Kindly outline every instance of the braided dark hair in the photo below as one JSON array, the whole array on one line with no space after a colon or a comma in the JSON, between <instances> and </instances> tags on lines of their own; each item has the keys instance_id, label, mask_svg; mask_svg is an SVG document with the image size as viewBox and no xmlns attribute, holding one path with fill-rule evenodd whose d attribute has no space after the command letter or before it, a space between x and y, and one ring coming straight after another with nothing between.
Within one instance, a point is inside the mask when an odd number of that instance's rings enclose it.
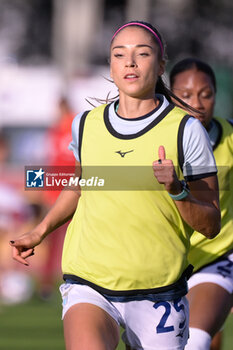
<instances>
[{"instance_id":1,"label":"braided dark hair","mask_svg":"<svg viewBox=\"0 0 233 350\"><path fill-rule=\"evenodd\" d=\"M174 82L176 75L185 71L195 68L199 71L203 72L209 76L213 85L215 93L216 93L217 89L216 84L216 79L215 74L213 70L210 66L210 65L205 62L200 60L201 59L193 58L189 57L182 60L175 64L170 73L169 80L170 78L170 86L172 87L174 84Z\"/></svg>"}]
</instances>

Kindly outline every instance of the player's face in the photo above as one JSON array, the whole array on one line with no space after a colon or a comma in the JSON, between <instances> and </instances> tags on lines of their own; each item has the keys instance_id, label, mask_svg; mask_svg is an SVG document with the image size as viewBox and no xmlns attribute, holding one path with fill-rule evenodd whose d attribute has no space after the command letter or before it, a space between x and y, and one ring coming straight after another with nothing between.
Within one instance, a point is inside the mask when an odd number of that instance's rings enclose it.
<instances>
[{"instance_id":1,"label":"player's face","mask_svg":"<svg viewBox=\"0 0 233 350\"><path fill-rule=\"evenodd\" d=\"M159 49L158 45L154 41L150 34L143 28L131 26L133 27L128 27L121 30L114 39L111 46L110 61L111 77L118 88L120 97L124 95L130 96L136 98L154 98L155 92L155 88L158 77L160 75L164 72L164 61L160 60Z\"/></svg>"},{"instance_id":2,"label":"player's face","mask_svg":"<svg viewBox=\"0 0 233 350\"><path fill-rule=\"evenodd\" d=\"M199 111L203 114L196 114L192 112L193 115L200 120L204 127L207 128L213 116L215 100L215 91L210 77L206 73L199 71L195 68L179 73L175 77L174 82L172 87L172 91L180 98L185 102Z\"/></svg>"}]
</instances>

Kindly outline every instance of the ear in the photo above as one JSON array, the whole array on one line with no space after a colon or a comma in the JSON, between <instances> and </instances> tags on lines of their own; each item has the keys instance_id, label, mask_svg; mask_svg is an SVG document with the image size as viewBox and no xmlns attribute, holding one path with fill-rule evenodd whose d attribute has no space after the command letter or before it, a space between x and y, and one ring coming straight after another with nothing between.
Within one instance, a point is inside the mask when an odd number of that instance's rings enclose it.
<instances>
[{"instance_id":1,"label":"ear","mask_svg":"<svg viewBox=\"0 0 233 350\"><path fill-rule=\"evenodd\" d=\"M112 78L112 69L110 64L110 78Z\"/></svg>"},{"instance_id":2,"label":"ear","mask_svg":"<svg viewBox=\"0 0 233 350\"><path fill-rule=\"evenodd\" d=\"M159 64L159 66L158 75L161 76L165 71L165 60L161 60Z\"/></svg>"}]
</instances>

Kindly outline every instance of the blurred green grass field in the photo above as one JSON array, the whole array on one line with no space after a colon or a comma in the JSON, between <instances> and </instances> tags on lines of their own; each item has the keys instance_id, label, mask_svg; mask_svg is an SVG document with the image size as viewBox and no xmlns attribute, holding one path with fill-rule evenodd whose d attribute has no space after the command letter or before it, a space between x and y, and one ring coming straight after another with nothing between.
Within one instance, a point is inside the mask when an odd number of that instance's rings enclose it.
<instances>
[{"instance_id":1,"label":"blurred green grass field","mask_svg":"<svg viewBox=\"0 0 233 350\"><path fill-rule=\"evenodd\" d=\"M65 350L61 317L61 300L58 290L55 294L54 298L49 301L42 301L35 297L25 303L10 306L2 305L0 307L0 350L46 350L50 349L55 350ZM225 325L223 350L233 350L233 315L230 315L227 320ZM125 350L124 346L121 342L116 350Z\"/></svg>"}]
</instances>

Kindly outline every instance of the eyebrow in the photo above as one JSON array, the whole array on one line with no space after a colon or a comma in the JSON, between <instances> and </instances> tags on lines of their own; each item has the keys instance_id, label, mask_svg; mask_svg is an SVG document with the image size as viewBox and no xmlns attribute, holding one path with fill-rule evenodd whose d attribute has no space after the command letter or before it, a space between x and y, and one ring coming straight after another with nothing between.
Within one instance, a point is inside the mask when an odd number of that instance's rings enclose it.
<instances>
[{"instance_id":1,"label":"eyebrow","mask_svg":"<svg viewBox=\"0 0 233 350\"><path fill-rule=\"evenodd\" d=\"M192 88L184 86L183 86L179 88L172 88L175 90L184 91L184 90L188 91L192 90ZM208 89L212 90L210 86L208 85L206 85L202 87L201 88L200 90L202 91ZM172 85L175 86L175 84Z\"/></svg>"},{"instance_id":2,"label":"eyebrow","mask_svg":"<svg viewBox=\"0 0 233 350\"><path fill-rule=\"evenodd\" d=\"M134 46L138 48L143 47L147 47L153 50L152 46L145 44L138 44L140 45L136 45ZM115 46L111 49L122 48L127 48L128 45L117 45L119 46Z\"/></svg>"}]
</instances>

